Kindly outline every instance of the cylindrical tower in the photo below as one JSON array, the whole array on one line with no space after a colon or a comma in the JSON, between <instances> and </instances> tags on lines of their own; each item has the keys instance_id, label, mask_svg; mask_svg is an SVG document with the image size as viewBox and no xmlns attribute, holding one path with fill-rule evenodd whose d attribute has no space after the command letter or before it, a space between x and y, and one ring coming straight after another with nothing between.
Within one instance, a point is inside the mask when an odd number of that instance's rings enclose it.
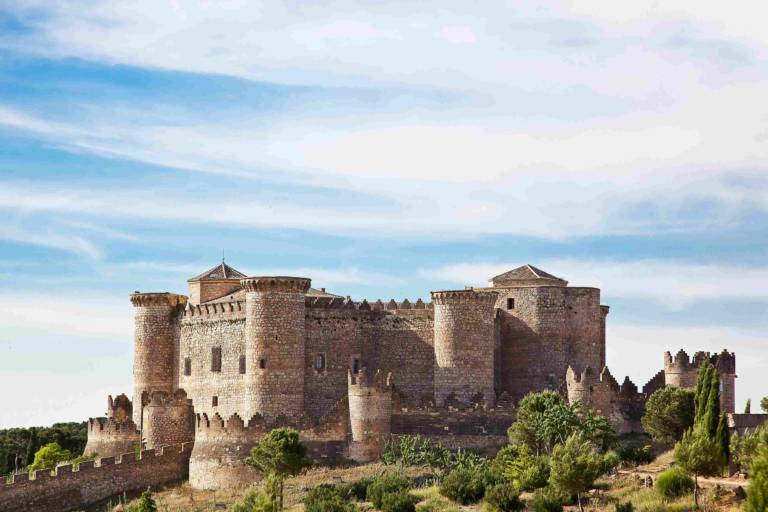
<instances>
[{"instance_id":1,"label":"cylindrical tower","mask_svg":"<svg viewBox=\"0 0 768 512\"><path fill-rule=\"evenodd\" d=\"M471 290L432 292L432 298L434 305L434 348L436 357L435 378L435 402L441 406L445 404L446 399L453 398L465 403L481 400L491 407L495 402L494 377L494 317L496 292L479 292Z\"/></svg>"},{"instance_id":2,"label":"cylindrical tower","mask_svg":"<svg viewBox=\"0 0 768 512\"><path fill-rule=\"evenodd\" d=\"M177 315L186 303L187 297L170 293L144 293L136 292L131 295L131 301L134 306L134 372L133 417L135 424L140 425L143 406L142 397L145 393L149 394L154 391L161 391L171 394L174 390L176 377L175 354L178 337Z\"/></svg>"},{"instance_id":3,"label":"cylindrical tower","mask_svg":"<svg viewBox=\"0 0 768 512\"><path fill-rule=\"evenodd\" d=\"M246 408L244 412L247 417L259 414L270 421L280 415L298 419L304 412L305 337L305 296L311 282L309 278L293 277L249 277L240 282L246 292L246 322L245 327L246 381L245 390Z\"/></svg>"},{"instance_id":4,"label":"cylindrical tower","mask_svg":"<svg viewBox=\"0 0 768 512\"><path fill-rule=\"evenodd\" d=\"M731 413L735 413L735 389L736 367L736 360L735 353L730 353L725 349L719 354L713 357L713 364L719 373L721 385L720 400L721 412Z\"/></svg>"},{"instance_id":5,"label":"cylindrical tower","mask_svg":"<svg viewBox=\"0 0 768 512\"><path fill-rule=\"evenodd\" d=\"M143 440L147 449L156 449L161 447L194 441L195 429L195 417L192 402L183 390L179 389L171 396L160 390L152 393L150 402L144 407L143 416Z\"/></svg>"},{"instance_id":6,"label":"cylindrical tower","mask_svg":"<svg viewBox=\"0 0 768 512\"><path fill-rule=\"evenodd\" d=\"M373 377L368 375L366 369L362 369L356 377L348 369L348 388L349 412L352 435L352 442L349 448L350 459L363 463L378 460L384 451L385 444L391 433L392 403L392 389L391 374L384 375L379 369Z\"/></svg>"}]
</instances>

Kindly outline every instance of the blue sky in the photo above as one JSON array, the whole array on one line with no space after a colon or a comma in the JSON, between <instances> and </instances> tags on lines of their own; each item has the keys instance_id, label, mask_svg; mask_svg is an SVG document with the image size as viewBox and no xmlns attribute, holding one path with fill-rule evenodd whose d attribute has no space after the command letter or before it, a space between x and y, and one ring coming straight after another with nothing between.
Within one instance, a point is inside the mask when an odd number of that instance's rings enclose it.
<instances>
[{"instance_id":1,"label":"blue sky","mask_svg":"<svg viewBox=\"0 0 768 512\"><path fill-rule=\"evenodd\" d=\"M310 276L315 284L355 298L427 298L430 290L484 283L487 277L521 264L532 263L577 285L599 286L611 312L608 318L608 362L613 374L643 384L661 367L663 350L735 350L738 364L737 402L767 395L768 265L768 39L762 23L768 10L761 2L714 3L593 0L531 4L495 2L335 2L331 4L228 1L198 3L143 1L112 2L0 0L0 390L0 426L42 424L103 414L106 395L130 391L132 346L130 291L185 291L186 279L217 263L224 249L229 263L247 274L284 273Z\"/></svg>"}]
</instances>

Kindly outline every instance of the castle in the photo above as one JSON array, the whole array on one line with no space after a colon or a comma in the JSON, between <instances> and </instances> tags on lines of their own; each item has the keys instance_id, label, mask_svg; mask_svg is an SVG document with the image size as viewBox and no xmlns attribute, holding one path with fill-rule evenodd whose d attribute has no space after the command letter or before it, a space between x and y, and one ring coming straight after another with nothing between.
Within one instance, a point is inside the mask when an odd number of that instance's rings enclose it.
<instances>
[{"instance_id":1,"label":"castle","mask_svg":"<svg viewBox=\"0 0 768 512\"><path fill-rule=\"evenodd\" d=\"M551 388L604 414L620 432L638 432L646 396L662 386L693 387L700 364L710 360L721 372L723 411L734 411L735 355L728 353L664 354L664 368L640 391L627 377L621 385L610 375L605 359L607 306L601 304L598 288L569 287L567 282L528 264L492 278L487 287L432 292L430 301L357 301L312 287L309 278L276 276L248 277L223 262L189 281L189 295L133 292L135 335L133 402L124 395L109 399L107 418L90 419L87 451L106 457L129 452L137 442L149 450L182 443L192 444L188 469L190 482L196 488L219 488L243 485L254 480L253 471L242 463L253 445L273 427L296 427L315 460L376 460L390 435L420 434L441 440L447 447L494 448L506 442L506 430L515 418L515 404L528 393Z\"/></svg>"}]
</instances>

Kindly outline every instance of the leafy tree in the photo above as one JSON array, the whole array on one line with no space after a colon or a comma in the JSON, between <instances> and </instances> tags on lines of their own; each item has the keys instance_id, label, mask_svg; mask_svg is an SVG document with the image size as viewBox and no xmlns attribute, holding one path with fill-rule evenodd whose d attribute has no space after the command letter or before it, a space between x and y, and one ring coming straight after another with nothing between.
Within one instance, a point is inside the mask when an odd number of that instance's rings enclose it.
<instances>
[{"instance_id":1,"label":"leafy tree","mask_svg":"<svg viewBox=\"0 0 768 512\"><path fill-rule=\"evenodd\" d=\"M754 455L758 452L761 445L768 445L768 425L764 424L752 432L746 432L742 435L734 433L730 441L730 450L733 457L733 461L739 466L742 471L747 472L750 470Z\"/></svg>"},{"instance_id":2,"label":"leafy tree","mask_svg":"<svg viewBox=\"0 0 768 512\"><path fill-rule=\"evenodd\" d=\"M602 460L593 446L581 433L575 433L568 438L564 444L558 445L554 448L551 459L550 484L556 488L570 494L576 494L580 511L583 511L581 499L581 494L590 488L602 471Z\"/></svg>"},{"instance_id":3,"label":"leafy tree","mask_svg":"<svg viewBox=\"0 0 768 512\"><path fill-rule=\"evenodd\" d=\"M591 410L583 408L578 404L568 405L560 394L550 391L527 394L519 404L517 420L508 431L510 443L520 445L527 445L535 455L549 454L556 444L562 444L573 432L582 432L585 436L603 449L607 448L615 442L616 434L607 419Z\"/></svg>"},{"instance_id":4,"label":"leafy tree","mask_svg":"<svg viewBox=\"0 0 768 512\"><path fill-rule=\"evenodd\" d=\"M25 458L25 464L29 465L32 464L39 447L38 442L37 428L31 426L29 440L27 446Z\"/></svg>"},{"instance_id":5,"label":"leafy tree","mask_svg":"<svg viewBox=\"0 0 768 512\"><path fill-rule=\"evenodd\" d=\"M709 396L710 382L712 375L714 369L709 362L706 362L700 366L695 393L695 417L694 422L699 423L701 422L707 408L707 403Z\"/></svg>"},{"instance_id":6,"label":"leafy tree","mask_svg":"<svg viewBox=\"0 0 768 512\"><path fill-rule=\"evenodd\" d=\"M306 454L306 447L300 442L298 431L288 428L274 429L266 436L251 450L251 454L245 462L266 475L273 474L279 486L278 495L278 509L283 510L283 496L284 478L298 474L304 468L311 464Z\"/></svg>"},{"instance_id":7,"label":"leafy tree","mask_svg":"<svg viewBox=\"0 0 768 512\"><path fill-rule=\"evenodd\" d=\"M715 438L717 441L722 453L724 465L728 462L730 455L730 440L726 414L721 412L716 432Z\"/></svg>"},{"instance_id":8,"label":"leafy tree","mask_svg":"<svg viewBox=\"0 0 768 512\"><path fill-rule=\"evenodd\" d=\"M763 512L768 510L768 444L763 444L753 461L750 473L750 484L747 493L747 498L745 506L745 512Z\"/></svg>"},{"instance_id":9,"label":"leafy tree","mask_svg":"<svg viewBox=\"0 0 768 512\"><path fill-rule=\"evenodd\" d=\"M745 407L744 414L751 414L751 399L752 398L748 399L747 400Z\"/></svg>"},{"instance_id":10,"label":"leafy tree","mask_svg":"<svg viewBox=\"0 0 768 512\"><path fill-rule=\"evenodd\" d=\"M61 448L61 446L57 443L53 442L46 445L41 448L35 453L33 463L27 468L31 471L42 469L53 469L60 463L70 459L70 452Z\"/></svg>"},{"instance_id":11,"label":"leafy tree","mask_svg":"<svg viewBox=\"0 0 768 512\"><path fill-rule=\"evenodd\" d=\"M764 413L768 413L768 396L764 397L763 397L760 402L760 406L762 410Z\"/></svg>"},{"instance_id":12,"label":"leafy tree","mask_svg":"<svg viewBox=\"0 0 768 512\"><path fill-rule=\"evenodd\" d=\"M721 446L714 437L710 437L702 425L688 430L676 445L674 451L675 459L679 466L693 474L695 482L694 497L696 508L698 508L698 475L709 476L718 474L724 464Z\"/></svg>"},{"instance_id":13,"label":"leafy tree","mask_svg":"<svg viewBox=\"0 0 768 512\"><path fill-rule=\"evenodd\" d=\"M695 396L693 391L674 387L666 387L656 391L651 395L646 403L646 411L641 421L645 431L655 441L671 445L678 441L686 430L693 426L695 411Z\"/></svg>"}]
</instances>

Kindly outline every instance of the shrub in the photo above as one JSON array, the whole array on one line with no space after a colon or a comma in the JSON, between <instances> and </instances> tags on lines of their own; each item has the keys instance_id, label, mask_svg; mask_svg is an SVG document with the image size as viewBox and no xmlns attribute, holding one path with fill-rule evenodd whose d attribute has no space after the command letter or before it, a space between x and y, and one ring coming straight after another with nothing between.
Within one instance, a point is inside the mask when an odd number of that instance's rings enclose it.
<instances>
[{"instance_id":1,"label":"shrub","mask_svg":"<svg viewBox=\"0 0 768 512\"><path fill-rule=\"evenodd\" d=\"M321 484L310 489L303 501L306 512L353 512L357 509L355 505L347 501L350 495L348 486L339 486L331 484Z\"/></svg>"},{"instance_id":2,"label":"shrub","mask_svg":"<svg viewBox=\"0 0 768 512\"><path fill-rule=\"evenodd\" d=\"M260 488L254 486L249 488L244 494L242 500L232 505L229 512L277 512L278 508L277 502L274 497ZM132 510L126 510L126 512L137 512Z\"/></svg>"},{"instance_id":3,"label":"shrub","mask_svg":"<svg viewBox=\"0 0 768 512\"><path fill-rule=\"evenodd\" d=\"M396 493L409 489L409 482L405 477L395 474L384 474L375 478L367 487L366 496L367 500L373 503L375 507L381 509L383 504L383 497L385 494Z\"/></svg>"},{"instance_id":4,"label":"shrub","mask_svg":"<svg viewBox=\"0 0 768 512\"><path fill-rule=\"evenodd\" d=\"M602 458L603 468L604 473L611 473L620 465L621 461L620 455L616 451L612 450L605 453Z\"/></svg>"},{"instance_id":5,"label":"shrub","mask_svg":"<svg viewBox=\"0 0 768 512\"><path fill-rule=\"evenodd\" d=\"M536 490L533 497L529 505L535 512L562 512L563 510L562 503L566 501L566 497L563 496L562 493L551 487Z\"/></svg>"},{"instance_id":6,"label":"shrub","mask_svg":"<svg viewBox=\"0 0 768 512\"><path fill-rule=\"evenodd\" d=\"M476 471L460 468L452 471L444 477L440 485L440 493L450 499L464 505L475 503L481 500L485 491L487 472Z\"/></svg>"},{"instance_id":7,"label":"shrub","mask_svg":"<svg viewBox=\"0 0 768 512\"><path fill-rule=\"evenodd\" d=\"M634 466L642 464L647 464L653 460L652 446L636 441L630 441L620 445L617 450L621 463Z\"/></svg>"},{"instance_id":8,"label":"shrub","mask_svg":"<svg viewBox=\"0 0 768 512\"><path fill-rule=\"evenodd\" d=\"M368 477L346 484L348 498L353 498L359 501L365 501L367 494L367 488L375 479Z\"/></svg>"},{"instance_id":9,"label":"shrub","mask_svg":"<svg viewBox=\"0 0 768 512\"><path fill-rule=\"evenodd\" d=\"M524 506L520 499L518 490L512 484L497 484L487 488L485 492L485 507L488 512L514 512L522 510Z\"/></svg>"},{"instance_id":10,"label":"shrub","mask_svg":"<svg viewBox=\"0 0 768 512\"><path fill-rule=\"evenodd\" d=\"M138 502L126 507L126 512L157 512L157 506L154 500L150 489L143 492Z\"/></svg>"},{"instance_id":11,"label":"shrub","mask_svg":"<svg viewBox=\"0 0 768 512\"><path fill-rule=\"evenodd\" d=\"M659 474L656 481L656 488L659 493L666 498L677 498L694 490L694 483L690 476L681 469L676 467L673 467Z\"/></svg>"},{"instance_id":12,"label":"shrub","mask_svg":"<svg viewBox=\"0 0 768 512\"><path fill-rule=\"evenodd\" d=\"M386 464L390 465L399 463L403 465L410 466L445 467L449 464L451 457L451 452L440 444L418 435L405 435L387 442L385 446L385 450L382 456L382 461Z\"/></svg>"},{"instance_id":13,"label":"shrub","mask_svg":"<svg viewBox=\"0 0 768 512\"><path fill-rule=\"evenodd\" d=\"M411 494L406 491L402 490L401 491L388 493L384 494L382 498L382 504L380 508L384 512L415 512L415 505L419 498Z\"/></svg>"},{"instance_id":14,"label":"shrub","mask_svg":"<svg viewBox=\"0 0 768 512\"><path fill-rule=\"evenodd\" d=\"M615 504L615 512L634 512L634 508L632 503L631 502L621 503L620 502Z\"/></svg>"},{"instance_id":15,"label":"shrub","mask_svg":"<svg viewBox=\"0 0 768 512\"><path fill-rule=\"evenodd\" d=\"M522 471L520 475L519 484L521 490L530 491L547 486L550 476L550 459L546 456L539 456L533 458L529 466Z\"/></svg>"}]
</instances>

